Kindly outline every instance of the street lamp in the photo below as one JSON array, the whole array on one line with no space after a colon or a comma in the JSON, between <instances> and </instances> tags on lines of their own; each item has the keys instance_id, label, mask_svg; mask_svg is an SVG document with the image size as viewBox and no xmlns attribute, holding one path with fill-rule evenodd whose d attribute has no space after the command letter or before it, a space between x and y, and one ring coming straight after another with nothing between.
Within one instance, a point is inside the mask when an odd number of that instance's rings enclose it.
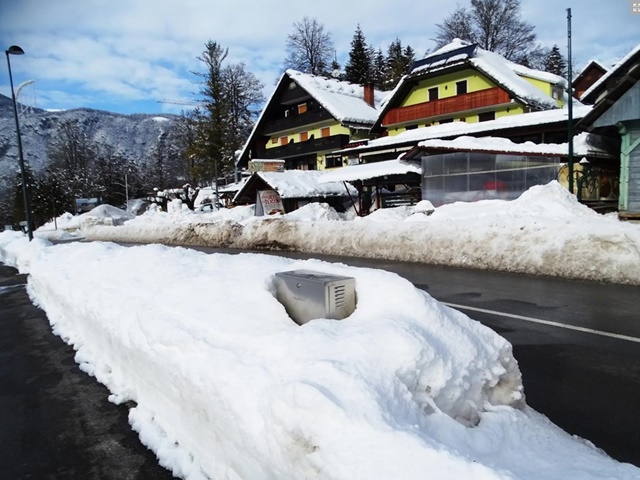
<instances>
[{"instance_id":1,"label":"street lamp","mask_svg":"<svg viewBox=\"0 0 640 480\"><path fill-rule=\"evenodd\" d=\"M7 60L13 104L18 146L20 167L22 182L23 197L29 241L33 239L33 235L31 219L31 211L29 199L29 195L26 176L21 138L19 126L18 114L10 63L9 55L22 55L26 52L20 47L12 44L5 52Z\"/></svg>"}]
</instances>

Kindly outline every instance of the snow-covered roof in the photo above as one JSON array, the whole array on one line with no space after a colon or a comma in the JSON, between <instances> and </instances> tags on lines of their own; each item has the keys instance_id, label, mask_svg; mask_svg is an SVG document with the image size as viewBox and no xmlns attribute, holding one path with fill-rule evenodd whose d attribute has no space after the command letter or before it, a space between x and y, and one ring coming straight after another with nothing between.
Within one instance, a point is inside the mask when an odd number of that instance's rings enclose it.
<instances>
[{"instance_id":1,"label":"snow-covered roof","mask_svg":"<svg viewBox=\"0 0 640 480\"><path fill-rule=\"evenodd\" d=\"M415 164L404 162L396 159L386 161L374 162L366 164L348 166L325 172L319 181L322 183L327 182L339 182L363 180L391 175L403 175L409 173L414 173L421 174L421 167Z\"/></svg>"},{"instance_id":2,"label":"snow-covered roof","mask_svg":"<svg viewBox=\"0 0 640 480\"><path fill-rule=\"evenodd\" d=\"M383 137L369 141L367 145L342 150L342 153L354 153L376 149L389 148L414 143L428 139L467 135L497 130L502 130L513 128L540 125L568 120L568 109L555 109L544 111L506 116L490 121L473 123L459 122L453 122L434 126L424 127L408 130L397 135ZM590 106L581 106L573 108L573 119L583 118L593 108Z\"/></svg>"},{"instance_id":3,"label":"snow-covered roof","mask_svg":"<svg viewBox=\"0 0 640 480\"><path fill-rule=\"evenodd\" d=\"M283 198L307 198L316 197L339 196L345 195L345 184L338 182L321 182L320 180L325 172L313 170L286 170L282 172L255 172L254 175L258 176ZM352 186L348 184L348 190L351 195L357 195L357 190ZM243 189L235 196L239 198L244 194Z\"/></svg>"},{"instance_id":4,"label":"snow-covered roof","mask_svg":"<svg viewBox=\"0 0 640 480\"><path fill-rule=\"evenodd\" d=\"M536 144L532 142L516 143L509 139L497 137L480 137L462 136L451 140L433 139L423 141L418 144L418 147L426 149L437 149L474 152L490 152L495 153L500 152L527 155L556 156L568 156L568 143L556 144ZM607 153L590 145L589 138L591 134L584 132L574 137L573 144L573 153L578 156L584 156L597 154L602 155L607 155Z\"/></svg>"},{"instance_id":5,"label":"snow-covered roof","mask_svg":"<svg viewBox=\"0 0 640 480\"><path fill-rule=\"evenodd\" d=\"M527 81L524 77L540 80L553 84L559 85L566 89L567 82L564 78L550 73L532 69L515 63L494 52L489 51L473 45L460 39L454 39L451 43L432 53L417 63L418 65L405 80L424 73L440 70L456 65L467 63L483 73L491 79L526 103L542 109L557 108L557 101ZM434 63L428 60L435 59Z\"/></svg>"},{"instance_id":6,"label":"snow-covered roof","mask_svg":"<svg viewBox=\"0 0 640 480\"><path fill-rule=\"evenodd\" d=\"M378 115L378 107L387 93L374 90L374 108L364 101L364 86L334 79L304 73L291 69L287 69L286 74L325 108L335 118L342 123L351 123L372 125L376 120Z\"/></svg>"},{"instance_id":7,"label":"snow-covered roof","mask_svg":"<svg viewBox=\"0 0 640 480\"><path fill-rule=\"evenodd\" d=\"M639 44L633 49L610 69L599 79L592 85L581 95L580 99L583 100L591 96L594 92L598 90L614 75L630 60L636 55L640 52L640 44Z\"/></svg>"}]
</instances>

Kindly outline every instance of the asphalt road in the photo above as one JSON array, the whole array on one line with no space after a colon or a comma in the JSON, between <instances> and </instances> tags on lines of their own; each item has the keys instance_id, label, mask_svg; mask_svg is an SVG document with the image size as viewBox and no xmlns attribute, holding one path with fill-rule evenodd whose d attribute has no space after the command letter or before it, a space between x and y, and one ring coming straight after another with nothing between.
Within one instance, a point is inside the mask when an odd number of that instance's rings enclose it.
<instances>
[{"instance_id":1,"label":"asphalt road","mask_svg":"<svg viewBox=\"0 0 640 480\"><path fill-rule=\"evenodd\" d=\"M327 260L365 267L380 268L400 274L441 301L459 308L507 338L511 343L523 374L527 403L570 433L586 438L618 460L640 465L640 316L637 312L640 288L390 262L339 257L320 257ZM158 465L154 455L141 444L127 422L127 405L115 406L107 401L107 390L78 369L73 359L74 351L52 333L45 315L30 303L24 288L25 277L15 274L15 270L0 265L0 452L1 478L16 479L30 478L145 479L173 478L170 473ZM312 255L291 253L283 255L305 259Z\"/></svg>"},{"instance_id":2,"label":"asphalt road","mask_svg":"<svg viewBox=\"0 0 640 480\"><path fill-rule=\"evenodd\" d=\"M107 401L109 393L107 389L79 369L74 360L74 350L51 332L51 327L44 313L31 304L25 289L26 276L17 274L15 270L0 264L0 478L10 480L32 479L97 480L160 480L174 478L169 471L160 466L154 454L141 444L137 435L128 424L128 407L124 405L117 406Z\"/></svg>"}]
</instances>

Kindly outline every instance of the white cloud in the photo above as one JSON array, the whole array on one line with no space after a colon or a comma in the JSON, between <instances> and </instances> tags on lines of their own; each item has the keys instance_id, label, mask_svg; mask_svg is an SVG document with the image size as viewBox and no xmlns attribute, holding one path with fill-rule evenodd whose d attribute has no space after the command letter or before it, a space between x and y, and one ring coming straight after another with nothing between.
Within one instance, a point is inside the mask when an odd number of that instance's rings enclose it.
<instances>
[{"instance_id":1,"label":"white cloud","mask_svg":"<svg viewBox=\"0 0 640 480\"><path fill-rule=\"evenodd\" d=\"M411 45L418 56L434 46L435 25L451 12L453 4L447 0L416 3L408 0L392 2L375 1L355 6L332 0L292 10L289 1L258 2L247 0L225 3L206 0L188 0L180 3L167 0L114 0L107 2L23 0L0 6L0 40L6 44L20 44L28 54L11 62L16 83L31 77L36 80L43 97L53 100L55 96L44 93L49 90L67 90L71 94L94 99L93 106L99 109L103 101L154 101L160 98L186 98L197 92L196 77L189 72L201 69L197 58L209 39L229 48L229 62L242 62L263 81L268 95L282 70L286 38L295 22L306 16L317 18L333 37L339 61L345 63L356 26L360 25L369 43L384 50L397 37L406 45ZM607 64L624 55L635 45L640 17L631 15L629 3L625 0L611 2L567 0L573 11L573 38L574 60L578 67L594 57ZM540 41L549 46L555 43L566 49L566 6L559 6L555 0L522 0L523 18L535 25ZM73 108L73 104L53 104L46 107Z\"/></svg>"}]
</instances>

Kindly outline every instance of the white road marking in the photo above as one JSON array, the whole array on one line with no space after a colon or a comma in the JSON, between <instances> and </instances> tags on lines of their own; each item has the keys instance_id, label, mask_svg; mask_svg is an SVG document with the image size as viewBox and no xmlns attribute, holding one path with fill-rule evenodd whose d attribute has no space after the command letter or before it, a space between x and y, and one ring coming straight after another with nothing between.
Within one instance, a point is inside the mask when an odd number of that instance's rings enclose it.
<instances>
[{"instance_id":1,"label":"white road marking","mask_svg":"<svg viewBox=\"0 0 640 480\"><path fill-rule=\"evenodd\" d=\"M522 320L530 322L572 330L599 335L633 342L640 343L640 338L623 335L576 326L564 324L557 322L502 312L462 305L445 302L440 302L450 307L458 309L474 311Z\"/></svg>"}]
</instances>

